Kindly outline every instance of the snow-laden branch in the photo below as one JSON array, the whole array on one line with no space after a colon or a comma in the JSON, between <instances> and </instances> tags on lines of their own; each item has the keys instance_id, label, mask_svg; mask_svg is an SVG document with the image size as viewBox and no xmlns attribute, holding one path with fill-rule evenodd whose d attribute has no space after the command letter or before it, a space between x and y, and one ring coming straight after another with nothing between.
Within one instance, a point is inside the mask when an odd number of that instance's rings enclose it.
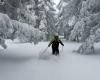
<instances>
[{"instance_id":1,"label":"snow-laden branch","mask_svg":"<svg viewBox=\"0 0 100 80\"><path fill-rule=\"evenodd\" d=\"M43 39L45 35L45 33L41 31L40 30L35 28L31 25L24 23L18 22L20 21L12 20L5 14L0 13L0 43L5 49L6 47L5 48L6 43L5 45L5 39L9 39L8 38L12 40L15 40L13 39L17 38L22 42L32 42L36 43L42 40L43 40Z\"/></svg>"}]
</instances>

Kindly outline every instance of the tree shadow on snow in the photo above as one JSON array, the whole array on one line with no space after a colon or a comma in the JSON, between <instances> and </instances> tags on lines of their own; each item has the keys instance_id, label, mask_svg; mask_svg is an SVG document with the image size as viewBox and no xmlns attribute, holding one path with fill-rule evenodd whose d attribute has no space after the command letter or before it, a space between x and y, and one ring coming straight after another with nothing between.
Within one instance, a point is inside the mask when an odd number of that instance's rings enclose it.
<instances>
[{"instance_id":1,"label":"tree shadow on snow","mask_svg":"<svg viewBox=\"0 0 100 80\"><path fill-rule=\"evenodd\" d=\"M94 54L92 55L100 55L100 48L96 48Z\"/></svg>"},{"instance_id":2,"label":"tree shadow on snow","mask_svg":"<svg viewBox=\"0 0 100 80\"><path fill-rule=\"evenodd\" d=\"M26 62L30 60L34 60L38 57L37 56L33 55L21 55L21 57L18 53L18 55L14 55L13 52L7 52L3 50L0 50L0 61L11 62L15 63L19 62L17 63L21 62L19 63L24 62ZM17 53L16 52L16 54L17 54Z\"/></svg>"}]
</instances>

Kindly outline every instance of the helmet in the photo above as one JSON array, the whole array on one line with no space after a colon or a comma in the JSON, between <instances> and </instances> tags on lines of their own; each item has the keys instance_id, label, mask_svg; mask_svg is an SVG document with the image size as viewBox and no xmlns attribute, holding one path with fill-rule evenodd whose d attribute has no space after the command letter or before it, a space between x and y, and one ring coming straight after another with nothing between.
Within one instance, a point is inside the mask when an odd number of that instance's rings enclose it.
<instances>
[{"instance_id":1,"label":"helmet","mask_svg":"<svg viewBox=\"0 0 100 80\"><path fill-rule=\"evenodd\" d=\"M55 39L58 39L59 38L58 33L55 33L54 36Z\"/></svg>"},{"instance_id":2,"label":"helmet","mask_svg":"<svg viewBox=\"0 0 100 80\"><path fill-rule=\"evenodd\" d=\"M54 36L58 36L58 33L55 33Z\"/></svg>"}]
</instances>

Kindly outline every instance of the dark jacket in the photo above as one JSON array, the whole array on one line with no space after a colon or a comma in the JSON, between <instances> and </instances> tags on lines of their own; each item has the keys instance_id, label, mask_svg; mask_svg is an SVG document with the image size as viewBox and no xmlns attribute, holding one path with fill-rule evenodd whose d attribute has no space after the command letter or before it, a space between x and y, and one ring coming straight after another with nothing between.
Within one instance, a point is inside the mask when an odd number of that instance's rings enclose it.
<instances>
[{"instance_id":1,"label":"dark jacket","mask_svg":"<svg viewBox=\"0 0 100 80\"><path fill-rule=\"evenodd\" d=\"M60 39L56 36L57 37L53 37L55 38L51 40L48 46L50 47L52 43L52 47L54 48L58 48L59 46L59 42L63 47L64 45Z\"/></svg>"}]
</instances>

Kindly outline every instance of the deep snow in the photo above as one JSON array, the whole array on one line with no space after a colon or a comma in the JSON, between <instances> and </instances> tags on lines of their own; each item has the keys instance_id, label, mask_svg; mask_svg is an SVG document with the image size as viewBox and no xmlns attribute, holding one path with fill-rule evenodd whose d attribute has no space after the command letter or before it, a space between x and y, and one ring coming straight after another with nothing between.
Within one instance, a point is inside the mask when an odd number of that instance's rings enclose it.
<instances>
[{"instance_id":1,"label":"deep snow","mask_svg":"<svg viewBox=\"0 0 100 80\"><path fill-rule=\"evenodd\" d=\"M67 42L63 43L65 44L63 51L63 53L58 57L52 56L51 53L51 48L50 48L44 53L42 58L39 58L39 54L47 47L48 43L49 42L42 42L37 45L36 45L29 43L22 43L24 44L17 43L13 43L13 42L8 40L7 42L8 46L8 49L4 50L0 47L0 80L100 80L100 43L96 43L95 46L96 49L95 54L89 55L82 55L75 53L73 53L73 50L77 50L77 48L81 45L78 43ZM61 50L61 45L60 47L60 52Z\"/></svg>"}]
</instances>

